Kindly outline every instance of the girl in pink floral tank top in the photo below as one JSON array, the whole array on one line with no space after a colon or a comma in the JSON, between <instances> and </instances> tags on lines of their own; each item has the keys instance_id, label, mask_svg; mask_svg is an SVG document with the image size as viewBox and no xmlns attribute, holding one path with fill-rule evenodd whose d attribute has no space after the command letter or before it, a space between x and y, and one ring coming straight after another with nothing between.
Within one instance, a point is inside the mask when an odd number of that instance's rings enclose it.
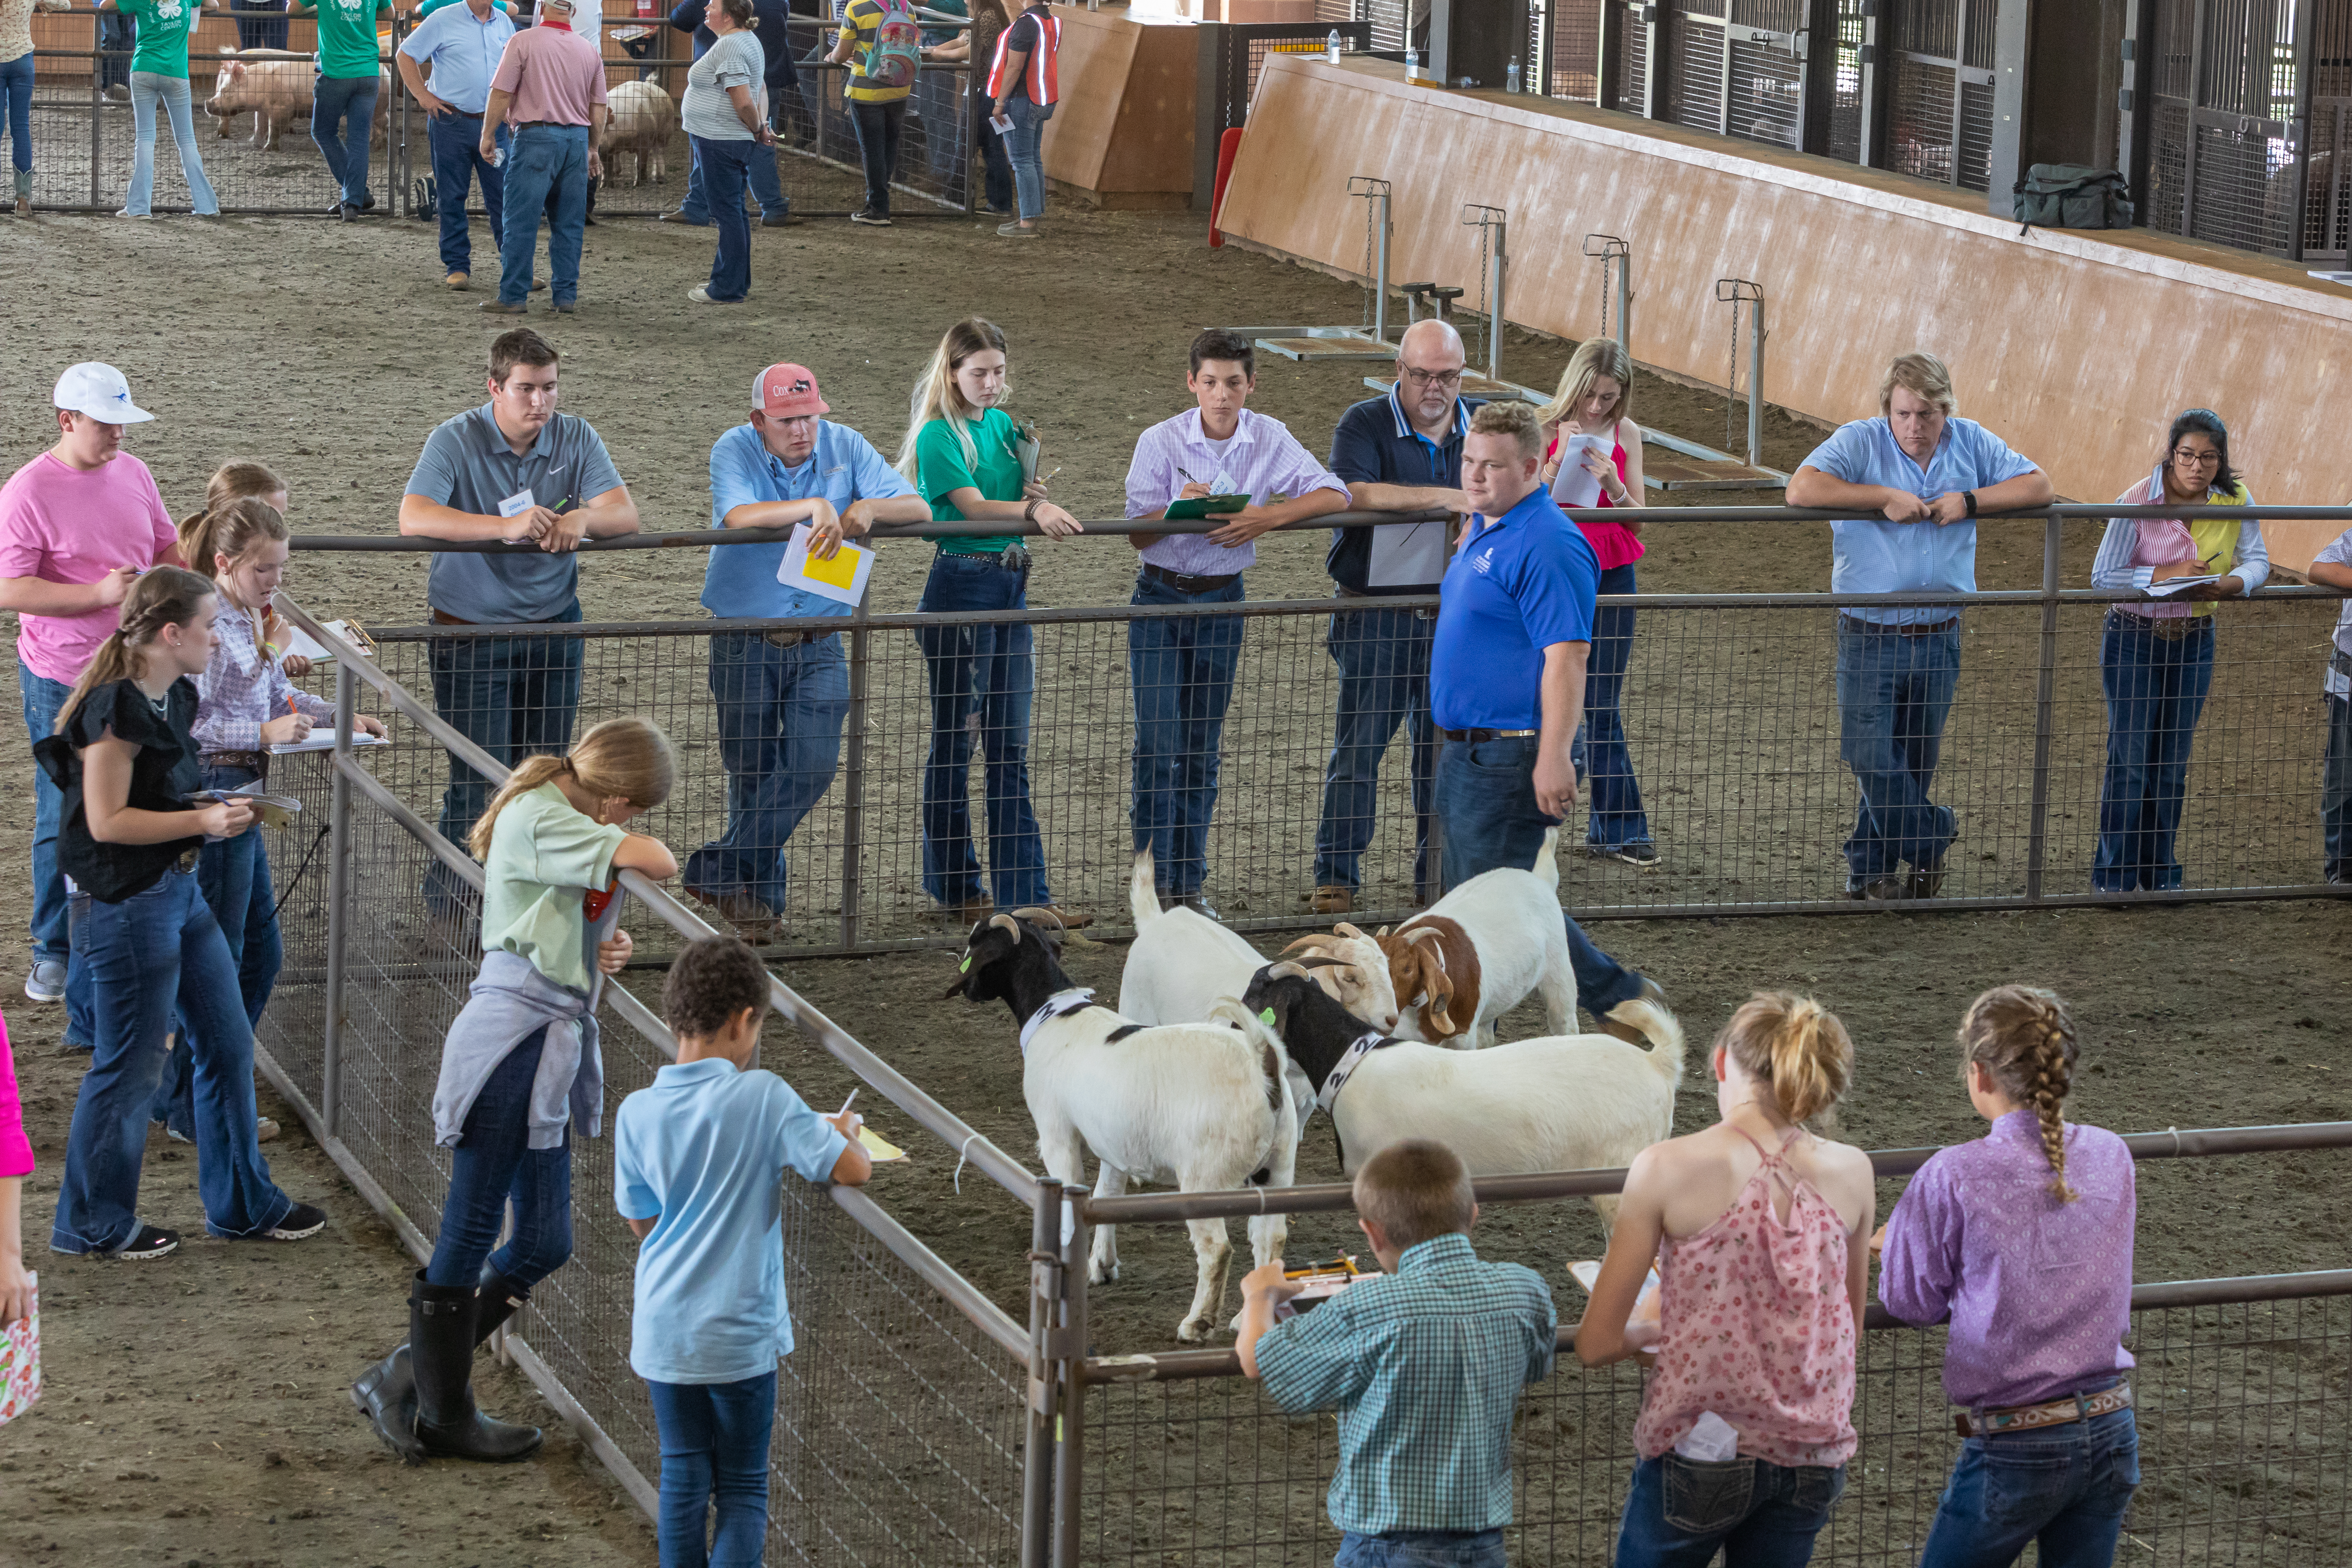
<instances>
[{"instance_id":1,"label":"girl in pink floral tank top","mask_svg":"<svg viewBox=\"0 0 2352 1568\"><path fill-rule=\"evenodd\" d=\"M1630 1169L1604 1263L1576 1345L1588 1366L1638 1354L1654 1362L1633 1436L1639 1457L1618 1544L1617 1567L1701 1559L1720 1546L1730 1568L1804 1563L1843 1486L1843 1467L1857 1445L1851 1416L1874 1193L1869 1160L1859 1150L1816 1137L1800 1124L1832 1107L1852 1074L1852 1042L1839 1021L1813 1002L1786 994L1759 994L1736 1013L1712 1047L1721 1120L1716 1127L1646 1149ZM1659 1318L1631 1320L1652 1260L1660 1273Z\"/></svg>"}]
</instances>

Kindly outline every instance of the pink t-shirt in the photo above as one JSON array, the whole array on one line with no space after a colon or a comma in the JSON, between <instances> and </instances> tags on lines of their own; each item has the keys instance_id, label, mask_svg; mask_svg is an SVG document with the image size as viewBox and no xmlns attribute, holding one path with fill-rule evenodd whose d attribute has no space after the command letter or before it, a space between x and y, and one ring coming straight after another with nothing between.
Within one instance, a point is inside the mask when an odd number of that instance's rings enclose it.
<instances>
[{"instance_id":1,"label":"pink t-shirt","mask_svg":"<svg viewBox=\"0 0 2352 1568\"><path fill-rule=\"evenodd\" d=\"M23 1127L21 1104L5 1020L0 1018L0 1178L21 1177L31 1174L36 1167L33 1153Z\"/></svg>"},{"instance_id":2,"label":"pink t-shirt","mask_svg":"<svg viewBox=\"0 0 2352 1568\"><path fill-rule=\"evenodd\" d=\"M46 451L16 471L0 489L0 578L37 578L60 584L92 584L118 566L148 567L176 545L176 533L147 466L124 453L91 470L79 470ZM23 664L43 678L69 685L78 679L99 646L119 626L120 609L108 605L77 616L21 616L16 650Z\"/></svg>"},{"instance_id":3,"label":"pink t-shirt","mask_svg":"<svg viewBox=\"0 0 2352 1568\"><path fill-rule=\"evenodd\" d=\"M516 126L540 121L588 126L591 107L606 103L604 67L596 48L570 29L541 25L520 29L507 42L490 85L512 95L508 120Z\"/></svg>"}]
</instances>

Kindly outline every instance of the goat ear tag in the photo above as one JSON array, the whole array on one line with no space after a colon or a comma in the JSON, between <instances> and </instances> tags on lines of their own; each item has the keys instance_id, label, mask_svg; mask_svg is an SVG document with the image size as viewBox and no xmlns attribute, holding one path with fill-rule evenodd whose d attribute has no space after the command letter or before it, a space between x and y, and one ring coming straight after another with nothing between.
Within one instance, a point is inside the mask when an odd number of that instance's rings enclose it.
<instances>
[{"instance_id":1,"label":"goat ear tag","mask_svg":"<svg viewBox=\"0 0 2352 1568\"><path fill-rule=\"evenodd\" d=\"M1276 1016L1273 1009L1269 1006L1261 1010L1259 1016L1260 1021L1270 1027L1276 1025Z\"/></svg>"},{"instance_id":2,"label":"goat ear tag","mask_svg":"<svg viewBox=\"0 0 2352 1568\"><path fill-rule=\"evenodd\" d=\"M959 964L960 973L968 972L970 967L971 960L970 954L966 954Z\"/></svg>"}]
</instances>

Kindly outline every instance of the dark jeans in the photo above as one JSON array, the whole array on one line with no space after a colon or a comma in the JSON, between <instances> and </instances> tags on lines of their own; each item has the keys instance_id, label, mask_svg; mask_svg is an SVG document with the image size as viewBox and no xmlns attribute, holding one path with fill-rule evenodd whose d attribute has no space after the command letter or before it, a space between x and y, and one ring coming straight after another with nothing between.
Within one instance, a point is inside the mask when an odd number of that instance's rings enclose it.
<instances>
[{"instance_id":1,"label":"dark jeans","mask_svg":"<svg viewBox=\"0 0 2352 1568\"><path fill-rule=\"evenodd\" d=\"M569 748L579 702L583 644L580 638L559 637L501 637L474 639L436 638L428 646L436 708L441 717L509 768L536 752L562 753ZM487 778L453 754L437 830L461 848L493 792ZM461 883L436 860L426 876L425 895L440 909L461 902ZM550 624L578 622L582 615L576 601Z\"/></svg>"},{"instance_id":2,"label":"dark jeans","mask_svg":"<svg viewBox=\"0 0 2352 1568\"><path fill-rule=\"evenodd\" d=\"M1706 1568L1721 1551L1725 1568L1802 1568L1811 1557L1815 1537L1827 1522L1845 1486L1845 1467L1781 1467L1747 1457L1719 1463L1699 1463L1672 1453L1637 1464L1618 1537L1614 1568Z\"/></svg>"},{"instance_id":3,"label":"dark jeans","mask_svg":"<svg viewBox=\"0 0 2352 1568\"><path fill-rule=\"evenodd\" d=\"M2352 701L2330 695L2322 698L2327 723L2323 779L2322 820L2325 857L2324 875L2330 882L2352 882Z\"/></svg>"},{"instance_id":4,"label":"dark jeans","mask_svg":"<svg viewBox=\"0 0 2352 1568\"><path fill-rule=\"evenodd\" d=\"M717 229L717 248L707 286L708 296L714 300L735 301L747 297L751 279L750 225L743 201L744 189L753 166L764 161L772 172L773 153L755 142L717 140L690 135L690 142Z\"/></svg>"},{"instance_id":5,"label":"dark jeans","mask_svg":"<svg viewBox=\"0 0 2352 1568\"><path fill-rule=\"evenodd\" d=\"M1197 616L1132 620L1129 625L1129 658L1135 713L1131 805L1134 848L1150 848L1158 886L1174 895L1198 894L1205 876L1205 841L1217 795L1222 731L1243 638L1244 620L1237 616ZM1139 606L1236 603L1244 596L1240 576L1223 588L1190 595L1150 576L1138 575L1130 604Z\"/></svg>"},{"instance_id":6,"label":"dark jeans","mask_svg":"<svg viewBox=\"0 0 2352 1568\"><path fill-rule=\"evenodd\" d=\"M1046 199L1046 185L1042 162L1042 137L1045 122L1053 117L1056 105L1039 106L1017 92L1007 102L1007 117L1013 126L1008 139L1007 154L1012 166L1016 190L1019 220L1030 223L1042 216Z\"/></svg>"},{"instance_id":7,"label":"dark jeans","mask_svg":"<svg viewBox=\"0 0 2352 1568\"><path fill-rule=\"evenodd\" d=\"M276 900L263 829L257 825L234 838L205 845L197 870L198 887L215 919L237 974L241 998L249 1025L257 1028L283 963L282 938L275 915ZM167 1054L152 1114L182 1138L194 1141L194 1118L192 1052L177 1047ZM202 776L203 788L231 789L255 784L255 775L246 770L206 766Z\"/></svg>"},{"instance_id":8,"label":"dark jeans","mask_svg":"<svg viewBox=\"0 0 2352 1568\"><path fill-rule=\"evenodd\" d=\"M562 1268L572 1251L570 1126L556 1149L530 1149L530 1100L544 1042L544 1027L520 1042L491 1072L467 1112L452 1159L451 1178L425 1281L437 1286L476 1285L486 1259L506 1279L526 1289ZM513 1210L513 1234L503 1246L498 1245L510 1199Z\"/></svg>"},{"instance_id":9,"label":"dark jeans","mask_svg":"<svg viewBox=\"0 0 2352 1568\"><path fill-rule=\"evenodd\" d=\"M538 229L543 213L550 221L551 302L558 306L573 302L577 295L586 219L588 138L586 127L533 125L515 132L506 164L507 182L499 250L501 264L499 301L509 305L525 303L530 291Z\"/></svg>"},{"instance_id":10,"label":"dark jeans","mask_svg":"<svg viewBox=\"0 0 2352 1568\"><path fill-rule=\"evenodd\" d=\"M983 164L983 195L986 207L1002 215L1015 211L1016 189L1005 142L990 122L993 113L992 104L982 87L984 73L975 78L970 101L970 132L981 149Z\"/></svg>"},{"instance_id":11,"label":"dark jeans","mask_svg":"<svg viewBox=\"0 0 2352 1568\"><path fill-rule=\"evenodd\" d=\"M330 173L341 188L341 203L358 206L366 201L373 114L380 89L379 79L373 73L364 78L340 79L320 76L315 82L310 128Z\"/></svg>"},{"instance_id":12,"label":"dark jeans","mask_svg":"<svg viewBox=\"0 0 2352 1568\"><path fill-rule=\"evenodd\" d=\"M1334 1560L1334 1568L1505 1568L1507 1559L1500 1528L1475 1531L1399 1530L1369 1535L1345 1531Z\"/></svg>"},{"instance_id":13,"label":"dark jeans","mask_svg":"<svg viewBox=\"0 0 2352 1568\"><path fill-rule=\"evenodd\" d=\"M690 856L683 872L686 887L709 893L746 891L780 914L784 907L788 872L784 851L793 831L829 788L837 770L848 695L846 670L839 636L778 648L754 633L720 633L710 637L709 684L715 701L728 788L728 816L724 833Z\"/></svg>"},{"instance_id":14,"label":"dark jeans","mask_svg":"<svg viewBox=\"0 0 2352 1568\"><path fill-rule=\"evenodd\" d=\"M742 144L747 148L744 181L763 217L772 213L789 214L791 202L782 190L775 152L773 148L760 148L755 142ZM688 191L679 209L682 216L697 224L711 221L712 208L700 152L700 139L689 135L689 175ZM735 206L740 211L743 184L739 184Z\"/></svg>"},{"instance_id":15,"label":"dark jeans","mask_svg":"<svg viewBox=\"0 0 2352 1568\"><path fill-rule=\"evenodd\" d=\"M51 1242L53 1251L74 1253L118 1251L136 1236L142 1162L166 1040L176 1016L194 1069L194 1116L200 1196L210 1233L230 1238L257 1235L278 1223L294 1205L274 1182L257 1144L252 1034L226 944L193 873L169 870L150 889L117 903L91 901L83 957L91 973L96 1033L92 1059L82 1078L71 1122Z\"/></svg>"},{"instance_id":16,"label":"dark jeans","mask_svg":"<svg viewBox=\"0 0 2352 1568\"><path fill-rule=\"evenodd\" d=\"M927 169L942 190L955 190L960 166L967 162L964 156L962 98L963 74L945 68L926 68L918 72L914 99L924 138Z\"/></svg>"},{"instance_id":17,"label":"dark jeans","mask_svg":"<svg viewBox=\"0 0 2352 1568\"><path fill-rule=\"evenodd\" d=\"M120 86L128 87L132 55L136 48L138 29L135 16L121 13L106 13L99 15L99 47L101 51L100 68L101 89L109 89Z\"/></svg>"},{"instance_id":18,"label":"dark jeans","mask_svg":"<svg viewBox=\"0 0 2352 1568\"><path fill-rule=\"evenodd\" d=\"M1332 616L1326 646L1339 671L1334 738L1327 763L1313 876L1318 886L1360 887L1360 860L1377 826L1378 770L1399 725L1408 726L1411 792L1415 821L1413 880L1417 899L1430 897L1429 841L1437 744L1429 711L1428 670L1434 622L1409 610L1368 609Z\"/></svg>"},{"instance_id":19,"label":"dark jeans","mask_svg":"<svg viewBox=\"0 0 2352 1568\"><path fill-rule=\"evenodd\" d=\"M478 180L492 237L495 242L502 233L504 169L481 159L478 149L483 117L452 111L450 115L427 118L428 141L439 224L439 256L445 271L471 273L471 249L467 198L473 182ZM497 132L497 146L510 150L512 133L502 125Z\"/></svg>"},{"instance_id":20,"label":"dark jeans","mask_svg":"<svg viewBox=\"0 0 2352 1568\"><path fill-rule=\"evenodd\" d=\"M656 1417L661 1455L658 1548L660 1568L759 1568L767 1531L771 1439L775 1415L777 1374L773 1371L746 1380L711 1384L678 1384L648 1381L646 1386ZM715 1500L715 1531L708 1524Z\"/></svg>"},{"instance_id":21,"label":"dark jeans","mask_svg":"<svg viewBox=\"0 0 2352 1568\"><path fill-rule=\"evenodd\" d=\"M1026 758L1034 690L1033 631L1026 624L919 628L917 636L929 667L931 714L929 750L921 784L924 889L934 900L950 907L969 901L980 892L982 872L971 840L968 773L976 736L984 762L983 792L993 901L1001 908L1050 905L1039 826L1032 805ZM1025 605L1026 569L1007 570L995 555L941 552L937 553L917 612L926 614L1014 609Z\"/></svg>"},{"instance_id":22,"label":"dark jeans","mask_svg":"<svg viewBox=\"0 0 2352 1568\"><path fill-rule=\"evenodd\" d=\"M1839 617L1836 690L1841 710L1841 755L1854 775L1861 793L1854 830L1843 847L1850 867L1849 891L1895 873L1904 861L1920 868L1938 868L1956 832L1951 808L1934 805L1928 796L1957 682L1960 648L1958 626L1922 636L1901 635L1894 626L1862 625L1843 615Z\"/></svg>"},{"instance_id":23,"label":"dark jeans","mask_svg":"<svg viewBox=\"0 0 2352 1568\"><path fill-rule=\"evenodd\" d=\"M2114 1560L2124 1516L2140 1479L2135 1414L2127 1408L2084 1422L1968 1440L1943 1495L1920 1561L1920 1568L2008 1568L2030 1542L2036 1542L2041 1568L2107 1568Z\"/></svg>"},{"instance_id":24,"label":"dark jeans","mask_svg":"<svg viewBox=\"0 0 2352 1568\"><path fill-rule=\"evenodd\" d=\"M232 0L229 8L236 15L240 49L260 48L285 49L288 42L288 23L283 17L288 0ZM277 16L275 20L247 20L247 13Z\"/></svg>"},{"instance_id":25,"label":"dark jeans","mask_svg":"<svg viewBox=\"0 0 2352 1568\"><path fill-rule=\"evenodd\" d=\"M87 966L72 958L71 903L57 858L56 843L62 815L62 794L40 768L34 768L35 825L31 858L33 899L30 925L34 957L64 963L67 966L68 1042L86 1050L94 1044L94 1019ZM35 674L19 660L20 700L29 736L36 741L54 732L57 716L71 688ZM76 896L86 911L87 896Z\"/></svg>"},{"instance_id":26,"label":"dark jeans","mask_svg":"<svg viewBox=\"0 0 2352 1568\"><path fill-rule=\"evenodd\" d=\"M885 103L873 103L853 100L847 104L859 147L866 185L866 211L886 216L889 212L889 189L897 169L906 103L905 99Z\"/></svg>"},{"instance_id":27,"label":"dark jeans","mask_svg":"<svg viewBox=\"0 0 2352 1568\"><path fill-rule=\"evenodd\" d=\"M2108 719L2108 738L2099 810L2099 835L2092 881L2097 891L2166 890L2180 888L2184 875L2174 851L2194 732L2211 684L2215 647L2214 618L2191 616L2186 635L2175 641L2155 636L2156 626L2180 626L2111 609L2104 623L2100 668Z\"/></svg>"},{"instance_id":28,"label":"dark jeans","mask_svg":"<svg viewBox=\"0 0 2352 1568\"><path fill-rule=\"evenodd\" d=\"M5 132L10 142L12 167L20 173L31 171L33 163L30 125L30 110L36 78L36 56L29 52L15 59L0 63L0 106L5 108Z\"/></svg>"},{"instance_id":29,"label":"dark jeans","mask_svg":"<svg viewBox=\"0 0 2352 1568\"><path fill-rule=\"evenodd\" d=\"M1545 832L1560 825L1538 806L1531 779L1538 748L1535 737L1444 743L1435 780L1435 809L1442 829L1441 875L1446 890L1497 866L1532 869ZM1562 914L1580 1006L1597 1017L1640 994L1642 977L1601 953L1577 922Z\"/></svg>"},{"instance_id":30,"label":"dark jeans","mask_svg":"<svg viewBox=\"0 0 2352 1568\"><path fill-rule=\"evenodd\" d=\"M1622 696L1637 614L1632 607L1597 606L1588 663L1583 721L1573 742L1571 757L1588 804L1587 843L1597 848L1612 849L1651 842L1652 838L1622 721ZM1629 563L1602 572L1599 580L1599 595L1633 595L1637 591L1635 565Z\"/></svg>"}]
</instances>

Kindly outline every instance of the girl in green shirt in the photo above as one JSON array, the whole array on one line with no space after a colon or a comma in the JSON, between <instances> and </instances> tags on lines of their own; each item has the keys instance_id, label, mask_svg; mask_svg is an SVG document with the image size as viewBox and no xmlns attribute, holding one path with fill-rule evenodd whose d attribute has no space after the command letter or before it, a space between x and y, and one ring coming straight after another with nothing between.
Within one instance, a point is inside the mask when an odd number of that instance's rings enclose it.
<instances>
[{"instance_id":1,"label":"girl in green shirt","mask_svg":"<svg viewBox=\"0 0 2352 1568\"><path fill-rule=\"evenodd\" d=\"M1091 916L1054 910L1025 765L1034 687L1032 627L1017 623L926 627L917 633L929 666L932 710L930 746L921 786L925 889L950 917L971 924L1000 906L1051 909L1065 926L1085 925ZM1005 338L994 324L971 317L950 329L913 393L910 424L898 464L941 521L1002 523L1006 531L942 538L918 611L925 614L1024 608L1028 560L1019 537L1031 523L1050 538L1080 532L1079 521L1046 499L1045 485L1024 481L1013 422L999 405L1007 393ZM992 898L972 845L968 780L975 714L982 755Z\"/></svg>"},{"instance_id":2,"label":"girl in green shirt","mask_svg":"<svg viewBox=\"0 0 2352 1568\"><path fill-rule=\"evenodd\" d=\"M135 142L133 171L124 206L116 216L152 217L158 104L166 111L195 216L218 216L218 200L205 174L194 137L189 73L189 43L203 7L220 9L216 0L100 0L97 11L131 16L137 22L136 46L131 64L130 88L134 113Z\"/></svg>"}]
</instances>

